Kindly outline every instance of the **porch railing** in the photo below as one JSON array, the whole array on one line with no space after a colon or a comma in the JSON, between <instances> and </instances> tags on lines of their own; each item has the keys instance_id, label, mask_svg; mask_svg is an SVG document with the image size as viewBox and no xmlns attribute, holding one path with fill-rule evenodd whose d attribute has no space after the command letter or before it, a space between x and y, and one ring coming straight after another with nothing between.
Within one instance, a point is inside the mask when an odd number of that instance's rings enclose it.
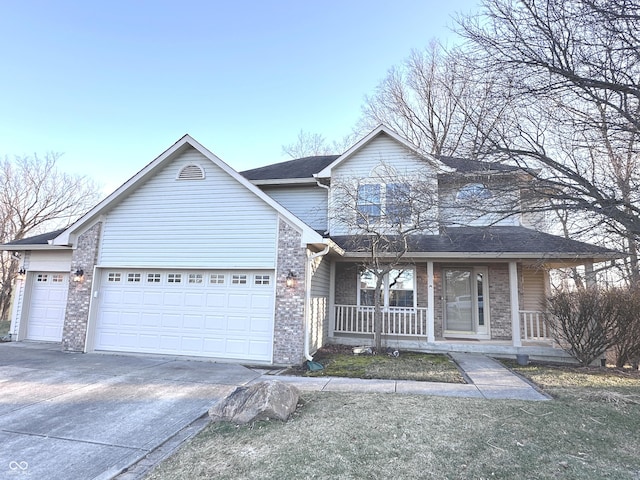
<instances>
[{"instance_id":1,"label":"porch railing","mask_svg":"<svg viewBox=\"0 0 640 480\"><path fill-rule=\"evenodd\" d=\"M382 315L382 333L386 335L403 336L417 336L426 337L428 333L427 314L427 308L390 307L383 310ZM374 308L351 305L335 305L335 318L334 333L374 334Z\"/></svg>"},{"instance_id":2,"label":"porch railing","mask_svg":"<svg viewBox=\"0 0 640 480\"><path fill-rule=\"evenodd\" d=\"M521 327L523 330L525 340L534 341L548 341L552 339L551 333L545 320L543 312L539 311L524 311L520 310L520 317Z\"/></svg>"}]
</instances>

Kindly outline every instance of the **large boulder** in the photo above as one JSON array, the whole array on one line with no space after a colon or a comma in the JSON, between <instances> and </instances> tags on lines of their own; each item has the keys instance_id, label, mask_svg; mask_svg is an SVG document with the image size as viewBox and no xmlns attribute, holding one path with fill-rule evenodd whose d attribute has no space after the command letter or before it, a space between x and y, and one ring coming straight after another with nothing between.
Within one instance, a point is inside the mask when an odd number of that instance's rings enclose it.
<instances>
[{"instance_id":1,"label":"large boulder","mask_svg":"<svg viewBox=\"0 0 640 480\"><path fill-rule=\"evenodd\" d=\"M285 422L296 409L300 393L296 387L277 381L264 381L248 386L239 387L226 397L222 399L209 410L209 415L213 422L231 422L239 424L245 424L260 420L277 419Z\"/></svg>"}]
</instances>

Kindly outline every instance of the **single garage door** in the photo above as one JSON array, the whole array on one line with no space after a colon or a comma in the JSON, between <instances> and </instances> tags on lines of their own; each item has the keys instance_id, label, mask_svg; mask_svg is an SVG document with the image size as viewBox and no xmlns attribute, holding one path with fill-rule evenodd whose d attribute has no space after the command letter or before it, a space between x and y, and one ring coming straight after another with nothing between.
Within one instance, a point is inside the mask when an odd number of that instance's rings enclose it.
<instances>
[{"instance_id":1,"label":"single garage door","mask_svg":"<svg viewBox=\"0 0 640 480\"><path fill-rule=\"evenodd\" d=\"M274 276L272 271L196 271L104 269L98 293L99 302L96 325L95 350L187 355L270 362L272 358L274 299Z\"/></svg>"},{"instance_id":2,"label":"single garage door","mask_svg":"<svg viewBox=\"0 0 640 480\"><path fill-rule=\"evenodd\" d=\"M31 340L60 342L62 338L63 325L65 316L67 296L69 287L69 273L32 272L30 276L32 281L31 295L29 304L26 339Z\"/></svg>"}]
</instances>

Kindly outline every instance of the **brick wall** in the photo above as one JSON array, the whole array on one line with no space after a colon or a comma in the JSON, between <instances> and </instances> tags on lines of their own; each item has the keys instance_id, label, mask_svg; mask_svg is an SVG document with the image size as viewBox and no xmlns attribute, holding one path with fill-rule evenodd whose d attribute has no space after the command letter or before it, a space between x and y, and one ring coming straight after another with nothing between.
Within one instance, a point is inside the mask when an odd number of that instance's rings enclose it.
<instances>
[{"instance_id":1,"label":"brick wall","mask_svg":"<svg viewBox=\"0 0 640 480\"><path fill-rule=\"evenodd\" d=\"M273 363L281 365L301 364L304 360L304 321L306 249L301 246L301 234L285 222L280 219L279 226L276 274L276 288ZM286 287L286 278L290 271L296 275L295 285L291 287Z\"/></svg>"},{"instance_id":2,"label":"brick wall","mask_svg":"<svg viewBox=\"0 0 640 480\"><path fill-rule=\"evenodd\" d=\"M99 222L78 237L76 248L73 252L71 265L72 269L71 274L65 319L63 328L62 347L63 351L83 352L85 347L94 266L97 261L98 248L102 224ZM73 275L77 269L84 270L84 276L81 282L73 282Z\"/></svg>"},{"instance_id":3,"label":"brick wall","mask_svg":"<svg viewBox=\"0 0 640 480\"><path fill-rule=\"evenodd\" d=\"M490 264L488 273L489 279L490 324L491 338L499 340L510 340L512 331L511 324L511 312L509 282L509 268L507 263L502 263L498 264Z\"/></svg>"}]
</instances>

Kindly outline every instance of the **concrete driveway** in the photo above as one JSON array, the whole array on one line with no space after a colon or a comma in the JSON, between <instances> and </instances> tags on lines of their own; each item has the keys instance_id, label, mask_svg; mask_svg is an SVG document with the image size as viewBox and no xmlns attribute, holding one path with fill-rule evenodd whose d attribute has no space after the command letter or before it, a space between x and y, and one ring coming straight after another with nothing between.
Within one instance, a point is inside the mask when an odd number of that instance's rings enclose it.
<instances>
[{"instance_id":1,"label":"concrete driveway","mask_svg":"<svg viewBox=\"0 0 640 480\"><path fill-rule=\"evenodd\" d=\"M234 389L257 378L260 374L239 365L184 360L162 357L146 357L100 354L73 354L60 352L60 345L20 343L0 343L0 478L17 478L81 480L110 478L141 458L200 417L219 399Z\"/></svg>"}]
</instances>

